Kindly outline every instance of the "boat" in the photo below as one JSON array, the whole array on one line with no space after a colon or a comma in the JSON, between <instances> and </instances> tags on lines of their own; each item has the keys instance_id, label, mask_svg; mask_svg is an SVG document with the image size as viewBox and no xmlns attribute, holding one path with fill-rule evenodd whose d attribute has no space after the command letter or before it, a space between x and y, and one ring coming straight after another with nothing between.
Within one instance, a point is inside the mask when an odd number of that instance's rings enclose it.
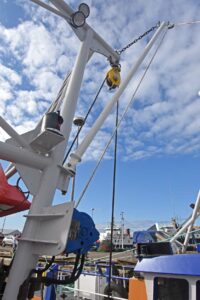
<instances>
[{"instance_id":1,"label":"boat","mask_svg":"<svg viewBox=\"0 0 200 300\"><path fill-rule=\"evenodd\" d=\"M122 212L121 215L120 226L117 226L114 221L113 226L112 225L112 224L103 229L104 230L100 232L99 242L100 242L99 246L101 249L103 248L108 251L110 250L111 244L112 243L112 250L115 251L122 251L128 249L132 249L133 247L133 237L129 228L125 229L124 224L124 212ZM111 227L112 229L112 236L111 235ZM111 242L111 238L112 238L112 242Z\"/></svg>"},{"instance_id":2,"label":"boat","mask_svg":"<svg viewBox=\"0 0 200 300\"><path fill-rule=\"evenodd\" d=\"M169 300L185 300L192 299L190 300L200 299L200 282L199 278L200 274L199 270L200 268L199 254L181 254L177 255L161 256L151 258L145 258L138 262L134 270L136 275L130 280L129 293L129 299L134 300L158 300L162 299Z\"/></svg>"},{"instance_id":3,"label":"boat","mask_svg":"<svg viewBox=\"0 0 200 300\"><path fill-rule=\"evenodd\" d=\"M133 236L133 245L139 243L156 242L160 242L164 241L169 240L180 230L185 222L184 223L179 225L173 217L171 220L171 224L162 224L156 223L148 228L147 230L142 230L134 231ZM189 251L196 250L197 246L200 242L200 228L197 224L196 226L192 225L191 231L187 246L187 250ZM186 233L186 229L183 233L178 236L177 240L180 244L179 245L184 242Z\"/></svg>"},{"instance_id":4,"label":"boat","mask_svg":"<svg viewBox=\"0 0 200 300\"><path fill-rule=\"evenodd\" d=\"M55 192L57 189L63 196L68 192L69 184L75 177L78 164L94 138L108 116L149 52L159 39L159 42L152 58L145 70L140 82L134 93L134 96L160 47L167 31L175 26L167 22L160 22L141 35L137 40L155 31L151 38L121 83L120 76L120 51L116 51L86 22L91 10L87 4L81 3L75 11L64 0L52 0L54 7L40 0L31 0L35 3L52 13L64 19L71 28L81 43L80 49L72 71L65 79L57 97L52 103L48 110L38 123L35 128L21 135L0 116L0 125L10 137L6 142L0 142L0 159L11 162L6 171L2 170L3 186L6 190L1 195L1 216L8 215L12 211L22 211L30 207L22 234L10 270L2 268L1 286L3 291L2 300L22 300L34 298L34 293L38 285L47 286L46 299L56 299L54 286L74 284L81 276L85 276L83 267L86 254L95 241L99 239L99 234L91 217L86 213L77 211L77 203L70 201L56 205L52 205ZM102 271L100 276L108 279L108 286L103 286L104 298L116 298L134 300L192 300L199 299L199 263L198 254L180 254L174 255L171 244L183 231L187 230L183 249L187 245L193 224L199 214L200 193L192 214L192 215L177 233L171 238L170 242L158 243L138 244L138 261L132 274L128 277L112 274L113 267L112 263L96 268L107 269L107 276ZM106 57L110 70L107 74L103 83L107 82L110 89L115 92L82 141L74 151L67 152L67 148L85 68L87 63L95 52ZM55 256L62 254L68 255L75 252L73 266L68 275L58 278L59 268L54 262ZM114 131L110 140L114 137L132 101L131 98L120 120L116 124ZM51 257L48 264L41 268L38 264L39 257L43 255ZM9 186L7 180L18 173L20 177L15 186ZM20 186L21 179L29 191L23 192ZM79 133L86 119L77 123ZM33 198L31 203L26 199L30 193ZM125 286L125 280L129 282L129 287ZM124 265L121 271L125 273ZM95 278L100 274L94 273ZM48 288L52 287L49 295ZM73 142L77 141L78 134ZM10 190L11 196L7 199ZM117 297L112 295L118 293Z\"/></svg>"},{"instance_id":5,"label":"boat","mask_svg":"<svg viewBox=\"0 0 200 300\"><path fill-rule=\"evenodd\" d=\"M126 229L124 233L123 230L123 228L115 225L113 229L113 233L112 248L114 251L120 250L131 249L133 246L133 238L131 235L130 229ZM99 247L100 247L104 244L106 245L107 242L110 242L111 238L111 229L110 227L106 227L103 232L100 232L100 237L99 239L100 243Z\"/></svg>"}]
</instances>

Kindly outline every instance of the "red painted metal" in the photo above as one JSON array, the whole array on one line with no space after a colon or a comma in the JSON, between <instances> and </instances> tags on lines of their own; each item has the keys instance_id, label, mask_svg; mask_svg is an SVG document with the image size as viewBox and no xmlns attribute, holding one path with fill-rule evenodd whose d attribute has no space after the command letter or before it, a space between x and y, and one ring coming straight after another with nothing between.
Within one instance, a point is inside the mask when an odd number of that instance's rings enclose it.
<instances>
[{"instance_id":1,"label":"red painted metal","mask_svg":"<svg viewBox=\"0 0 200 300\"><path fill-rule=\"evenodd\" d=\"M25 210L29 209L31 204L26 198L24 194L16 187L9 184L3 170L2 166L0 164L0 217L6 216L12 214Z\"/></svg>"}]
</instances>

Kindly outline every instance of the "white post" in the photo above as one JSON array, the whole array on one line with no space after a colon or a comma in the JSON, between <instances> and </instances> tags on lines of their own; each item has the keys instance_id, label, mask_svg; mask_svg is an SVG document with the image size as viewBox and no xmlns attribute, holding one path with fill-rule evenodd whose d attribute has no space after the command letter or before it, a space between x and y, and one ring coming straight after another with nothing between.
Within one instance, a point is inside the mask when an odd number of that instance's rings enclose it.
<instances>
[{"instance_id":1,"label":"white post","mask_svg":"<svg viewBox=\"0 0 200 300\"><path fill-rule=\"evenodd\" d=\"M68 141L76 106L84 71L87 61L90 49L90 44L92 36L90 29L86 35L85 39L82 43L70 80L68 90L62 106L61 113L64 119L64 122L62 127L62 131L65 138L66 145L63 143L59 144L52 153L52 163L46 167L43 173L40 186L37 194L33 199L29 214L39 214L43 207L51 205L57 185L60 169L58 165L62 163L66 146ZM3 300L16 300L20 286L28 276L31 269L35 268L39 257L33 253L31 242L20 241L18 247L12 267L9 276L3 298ZM28 218L25 224L22 236L29 237L34 237L36 225L35 220Z\"/></svg>"},{"instance_id":2,"label":"white post","mask_svg":"<svg viewBox=\"0 0 200 300\"><path fill-rule=\"evenodd\" d=\"M66 140L68 140L71 129L74 116L78 97L79 96L80 88L83 76L84 69L88 59L90 47L91 42L93 33L89 28L89 31L87 32L85 40L82 45L81 50L79 54L75 63L75 65L71 75L70 80L66 94L64 98L64 104L61 108L61 114L64 119L64 122L61 129L64 136L65 136Z\"/></svg>"},{"instance_id":3,"label":"white post","mask_svg":"<svg viewBox=\"0 0 200 300\"><path fill-rule=\"evenodd\" d=\"M100 128L109 114L112 109L114 105L118 100L121 95L124 91L132 78L138 69L140 65L157 39L161 32L164 28L166 26L165 22L163 22L154 35L145 48L143 52L139 58L136 63L130 71L126 78L117 91L111 100L106 106L90 130L87 135L74 153L71 154L71 158L69 162L69 164L65 163L65 167L69 167L68 166L73 168L77 163L77 162L81 160L82 155L83 155L93 139Z\"/></svg>"}]
</instances>

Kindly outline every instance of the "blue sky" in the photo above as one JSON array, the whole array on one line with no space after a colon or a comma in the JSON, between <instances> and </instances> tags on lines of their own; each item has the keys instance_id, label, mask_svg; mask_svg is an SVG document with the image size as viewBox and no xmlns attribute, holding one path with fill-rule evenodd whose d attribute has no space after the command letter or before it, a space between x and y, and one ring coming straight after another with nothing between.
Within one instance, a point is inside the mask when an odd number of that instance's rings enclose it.
<instances>
[{"instance_id":1,"label":"blue sky","mask_svg":"<svg viewBox=\"0 0 200 300\"><path fill-rule=\"evenodd\" d=\"M176 26L168 32L162 45L128 113L119 130L116 200L116 210L115 219L119 221L121 210L126 214L127 226L144 228L154 221L169 221L172 216L177 216L181 221L192 212L188 205L195 200L199 189L200 111L200 70L199 66L200 24L192 25ZM29 1L18 0L2 0L0 4L0 114L20 133L31 130L56 96L65 76L71 70L79 46L79 42L65 21L45 11ZM141 1L115 0L111 3L107 1L91 1L86 1L90 6L91 12L88 21L115 49L119 49L161 20L173 23L195 21L200 20L198 1L163 1L159 0ZM90 213L94 207L94 219L97 224L104 224L110 221L112 184L113 145L111 145L97 173L81 203L80 210ZM115 121L114 109L86 153L81 164L77 167L76 198L78 197L109 138ZM76 115L84 116L95 95L97 89L109 68L107 61L103 56L95 55L90 62L85 74L78 105ZM147 42L147 38L125 52L121 57L122 81L130 67L136 60ZM98 102L91 114L80 137L82 140L94 121L113 93L104 87ZM141 75L153 52L153 50L120 100L120 113L121 115ZM7 218L6 227L23 227L22 213ZM63 198L56 192L55 204L70 198L70 194ZM72 0L68 2L75 10L80 2ZM0 139L4 140L8 137L0 130ZM75 131L73 127L71 141Z\"/></svg>"}]
</instances>

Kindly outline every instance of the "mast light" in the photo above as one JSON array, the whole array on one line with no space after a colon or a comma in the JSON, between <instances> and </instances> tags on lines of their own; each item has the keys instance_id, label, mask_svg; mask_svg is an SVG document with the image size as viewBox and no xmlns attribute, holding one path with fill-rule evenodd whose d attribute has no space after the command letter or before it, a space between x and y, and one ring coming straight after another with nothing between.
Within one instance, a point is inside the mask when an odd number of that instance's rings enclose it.
<instances>
[{"instance_id":1,"label":"mast light","mask_svg":"<svg viewBox=\"0 0 200 300\"><path fill-rule=\"evenodd\" d=\"M71 17L72 25L75 27L80 27L84 26L85 22L85 18L86 20L84 13L80 11L75 12L74 15L73 13Z\"/></svg>"},{"instance_id":2,"label":"mast light","mask_svg":"<svg viewBox=\"0 0 200 300\"><path fill-rule=\"evenodd\" d=\"M88 5L84 3L81 3L79 6L79 11L80 11L84 14L85 18L89 18L88 17L90 13L90 9Z\"/></svg>"},{"instance_id":3,"label":"mast light","mask_svg":"<svg viewBox=\"0 0 200 300\"><path fill-rule=\"evenodd\" d=\"M76 12L72 14L71 19L72 25L77 28L80 27L84 26L86 18L89 16L90 12L89 6L87 4L83 3L82 2L79 6L78 11L76 11Z\"/></svg>"}]
</instances>

